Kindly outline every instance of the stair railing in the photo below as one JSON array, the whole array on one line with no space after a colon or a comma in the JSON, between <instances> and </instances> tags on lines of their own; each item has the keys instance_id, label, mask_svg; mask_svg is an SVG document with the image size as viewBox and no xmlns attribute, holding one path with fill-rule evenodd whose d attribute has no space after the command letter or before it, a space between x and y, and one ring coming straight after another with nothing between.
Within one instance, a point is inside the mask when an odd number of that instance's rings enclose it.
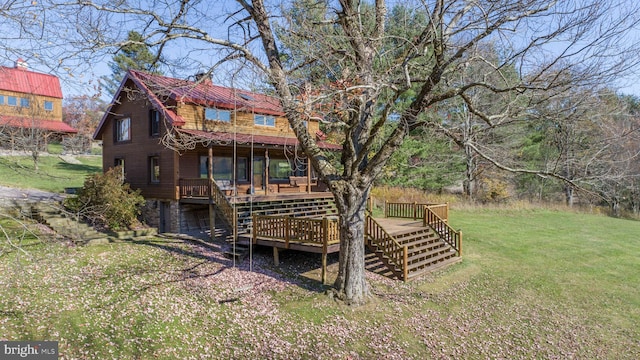
<instances>
[{"instance_id":1,"label":"stair railing","mask_svg":"<svg viewBox=\"0 0 640 360\"><path fill-rule=\"evenodd\" d=\"M236 210L229 200L226 196L218 186L215 181L210 181L211 197L215 205L217 205L219 212L222 216L223 220L230 226L235 240L235 236L237 236L237 221Z\"/></svg>"},{"instance_id":2,"label":"stair railing","mask_svg":"<svg viewBox=\"0 0 640 360\"><path fill-rule=\"evenodd\" d=\"M446 212L448 208L448 204L426 203L419 203L415 202L411 203L397 202L385 202L384 207L385 214L384 216L388 218L412 218L415 220L424 218L424 208L428 206L434 207L434 211L440 214L440 217L446 221L448 217Z\"/></svg>"},{"instance_id":3,"label":"stair railing","mask_svg":"<svg viewBox=\"0 0 640 360\"><path fill-rule=\"evenodd\" d=\"M408 247L400 244L388 233L384 229L371 215L367 215L365 222L365 237L374 245L388 258L390 262L402 271L402 279L406 282L408 279Z\"/></svg>"},{"instance_id":4,"label":"stair railing","mask_svg":"<svg viewBox=\"0 0 640 360\"><path fill-rule=\"evenodd\" d=\"M423 226L429 226L446 242L456 251L458 257L462 257L462 231L453 229L446 220L442 219L431 206L425 206L424 211Z\"/></svg>"}]
</instances>

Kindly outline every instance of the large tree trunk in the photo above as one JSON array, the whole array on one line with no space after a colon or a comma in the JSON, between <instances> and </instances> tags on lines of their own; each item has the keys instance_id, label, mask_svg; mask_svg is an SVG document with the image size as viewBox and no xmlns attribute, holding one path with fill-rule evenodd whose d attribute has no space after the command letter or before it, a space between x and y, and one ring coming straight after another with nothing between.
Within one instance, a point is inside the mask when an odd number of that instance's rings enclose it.
<instances>
[{"instance_id":1,"label":"large tree trunk","mask_svg":"<svg viewBox=\"0 0 640 360\"><path fill-rule=\"evenodd\" d=\"M364 226L366 203L369 194L370 186L364 189L356 187L350 184L346 184L340 190L333 190L340 216L340 235L339 272L334 284L336 296L349 305L357 305L365 303L368 299L370 294L365 275L365 257Z\"/></svg>"}]
</instances>

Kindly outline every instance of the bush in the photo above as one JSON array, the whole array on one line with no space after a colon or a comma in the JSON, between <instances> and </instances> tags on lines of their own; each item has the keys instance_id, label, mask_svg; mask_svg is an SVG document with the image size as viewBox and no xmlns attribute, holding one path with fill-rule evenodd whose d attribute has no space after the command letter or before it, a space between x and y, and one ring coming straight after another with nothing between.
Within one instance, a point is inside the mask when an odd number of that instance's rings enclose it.
<instances>
[{"instance_id":1,"label":"bush","mask_svg":"<svg viewBox=\"0 0 640 360\"><path fill-rule=\"evenodd\" d=\"M105 174L99 173L87 177L77 196L65 199L65 206L70 210L81 215L95 225L104 226L115 231L131 227L138 222L138 216L141 212L141 207L144 203L144 199L141 195L139 190L133 191L128 184L124 183L122 176L122 171L120 167L109 169Z\"/></svg>"}]
</instances>

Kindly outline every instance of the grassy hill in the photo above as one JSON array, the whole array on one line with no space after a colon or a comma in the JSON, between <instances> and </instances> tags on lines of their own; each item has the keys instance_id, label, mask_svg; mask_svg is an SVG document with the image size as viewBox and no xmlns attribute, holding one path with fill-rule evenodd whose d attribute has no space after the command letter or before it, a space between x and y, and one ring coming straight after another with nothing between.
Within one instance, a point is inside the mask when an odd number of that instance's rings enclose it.
<instances>
[{"instance_id":1,"label":"grassy hill","mask_svg":"<svg viewBox=\"0 0 640 360\"><path fill-rule=\"evenodd\" d=\"M0 185L21 188L32 188L54 192L62 192L65 187L79 187L83 185L86 176L90 174L102 171L102 156L83 156L65 157L58 155L44 155L40 157L38 172L34 171L34 167L32 159L28 156L0 156Z\"/></svg>"},{"instance_id":2,"label":"grassy hill","mask_svg":"<svg viewBox=\"0 0 640 360\"><path fill-rule=\"evenodd\" d=\"M179 358L364 359L521 358L640 359L640 293L637 286L640 282L640 222L586 214L544 210L477 210L451 211L451 223L464 231L463 262L408 284L368 274L374 299L370 305L354 309L336 303L324 294L326 287L320 283L320 256L287 251L280 254L281 267L273 267L270 249L256 249L251 258L237 265L222 256L218 244L167 238L85 247L73 247L33 240L22 241L26 254L4 244L0 246L0 289L0 339L38 339L59 340L62 358L174 359ZM332 255L329 270L335 276L337 258Z\"/></svg>"}]
</instances>

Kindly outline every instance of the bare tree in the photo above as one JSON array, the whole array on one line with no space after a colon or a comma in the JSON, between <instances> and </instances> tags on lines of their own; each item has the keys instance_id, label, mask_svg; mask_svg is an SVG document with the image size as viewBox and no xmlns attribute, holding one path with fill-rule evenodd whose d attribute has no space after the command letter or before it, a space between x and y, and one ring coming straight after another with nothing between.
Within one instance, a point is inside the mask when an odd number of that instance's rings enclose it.
<instances>
[{"instance_id":1,"label":"bare tree","mask_svg":"<svg viewBox=\"0 0 640 360\"><path fill-rule=\"evenodd\" d=\"M204 62L211 73L222 71L230 60L261 74L279 97L287 117L309 159L335 196L341 220L341 246L338 276L334 285L339 297L350 303L364 303L370 294L365 277L363 236L366 201L373 183L390 157L410 131L424 125L438 126L422 115L441 103L457 98L490 128L499 120L511 116L510 109L478 106L469 94L477 89L515 97L536 90L550 99L567 88L567 77L546 75L571 72L571 83L601 87L629 69L637 57L633 43L625 43L627 32L636 25L637 4L624 1L485 1L441 0L408 2L404 5L410 13L423 13L425 22L409 25L400 35L389 28L387 3L382 0L368 2L352 0L328 1L296 1L286 5L244 0L214 5L205 1L186 1L118 2L85 0L58 3L56 18L64 19L70 34L78 28L82 31L66 43L78 49L59 59L63 62L87 51L98 54L122 43L128 28L142 31L142 42L157 49L165 62L175 61L177 71L184 65L201 66ZM507 66L513 67L519 76L515 82L496 81L499 75L448 81L452 75L468 66L466 55L479 45L493 43L502 56L483 59L495 75ZM304 120L318 116L339 132L343 150L339 164L333 163L304 128ZM501 168L537 173L537 170L511 168L491 155L490 149L465 138L466 145L481 157ZM394 131L382 138L384 124L391 120L398 121ZM564 179L563 174L541 171L546 174ZM522 112L527 102L516 104Z\"/></svg>"}]
</instances>

